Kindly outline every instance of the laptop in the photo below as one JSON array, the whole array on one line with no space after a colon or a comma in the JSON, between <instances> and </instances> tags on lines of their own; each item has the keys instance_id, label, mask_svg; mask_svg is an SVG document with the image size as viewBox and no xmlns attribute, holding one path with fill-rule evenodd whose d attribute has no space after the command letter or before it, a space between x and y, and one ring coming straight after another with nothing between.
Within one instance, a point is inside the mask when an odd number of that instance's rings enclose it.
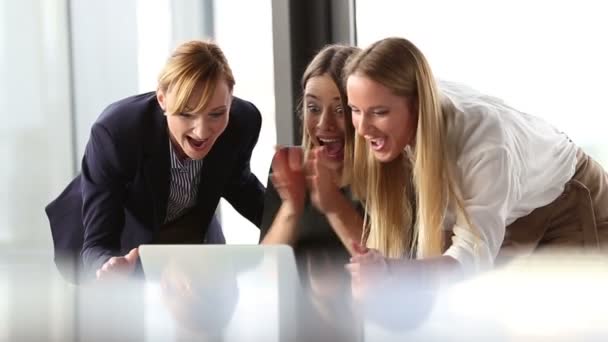
<instances>
[{"instance_id":1,"label":"laptop","mask_svg":"<svg viewBox=\"0 0 608 342\"><path fill-rule=\"evenodd\" d=\"M147 335L163 340L211 338L219 337L226 341L254 340L267 341L286 341L295 339L295 305L299 285L294 255L291 247L284 245L140 245L139 253L146 281L147 303Z\"/></svg>"}]
</instances>

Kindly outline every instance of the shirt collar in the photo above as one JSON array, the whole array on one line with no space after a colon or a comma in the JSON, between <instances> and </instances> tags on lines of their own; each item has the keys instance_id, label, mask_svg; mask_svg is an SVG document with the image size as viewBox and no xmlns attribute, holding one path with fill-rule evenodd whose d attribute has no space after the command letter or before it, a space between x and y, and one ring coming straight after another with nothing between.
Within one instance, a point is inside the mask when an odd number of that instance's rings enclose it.
<instances>
[{"instance_id":1,"label":"shirt collar","mask_svg":"<svg viewBox=\"0 0 608 342\"><path fill-rule=\"evenodd\" d=\"M185 160L180 160L180 159L174 145L169 138L170 152L170 156L171 168L174 169L181 169L188 165L190 165L201 166L203 162L203 159L199 160L193 160L189 158L183 159Z\"/></svg>"}]
</instances>

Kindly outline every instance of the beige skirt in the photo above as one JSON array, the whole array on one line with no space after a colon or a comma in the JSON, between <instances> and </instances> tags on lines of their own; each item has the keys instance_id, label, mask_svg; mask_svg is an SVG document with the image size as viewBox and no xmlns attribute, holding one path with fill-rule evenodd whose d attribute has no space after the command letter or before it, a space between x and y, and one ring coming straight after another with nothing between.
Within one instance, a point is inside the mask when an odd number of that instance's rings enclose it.
<instances>
[{"instance_id":1,"label":"beige skirt","mask_svg":"<svg viewBox=\"0 0 608 342\"><path fill-rule=\"evenodd\" d=\"M517 256L524 256L542 252L575 252L608 253L608 175L599 164L579 149L577 153L577 162L575 174L570 181L566 183L563 193L550 204L536 209L526 216L520 218L507 227L505 238L496 262L505 261Z\"/></svg>"}]
</instances>

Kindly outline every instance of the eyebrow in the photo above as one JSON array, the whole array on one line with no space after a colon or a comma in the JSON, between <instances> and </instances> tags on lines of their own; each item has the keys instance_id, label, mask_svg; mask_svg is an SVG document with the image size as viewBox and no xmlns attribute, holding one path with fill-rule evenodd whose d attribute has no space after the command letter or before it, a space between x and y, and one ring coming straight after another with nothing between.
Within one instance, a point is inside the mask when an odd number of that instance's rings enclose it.
<instances>
[{"instance_id":1,"label":"eyebrow","mask_svg":"<svg viewBox=\"0 0 608 342\"><path fill-rule=\"evenodd\" d=\"M321 100L318 96L311 94L307 93L306 95L305 93L305 97L309 97L320 101ZM341 97L337 96L332 99L333 100L340 100L340 98Z\"/></svg>"},{"instance_id":2,"label":"eyebrow","mask_svg":"<svg viewBox=\"0 0 608 342\"><path fill-rule=\"evenodd\" d=\"M225 110L226 108L226 106L224 105L220 105L220 106L210 109L209 112L212 112L221 110ZM201 114L199 113L192 113L193 108L186 107L185 109L184 107L184 111L185 113L194 114Z\"/></svg>"},{"instance_id":3,"label":"eyebrow","mask_svg":"<svg viewBox=\"0 0 608 342\"><path fill-rule=\"evenodd\" d=\"M210 111L214 111L225 110L226 108L226 106L224 105L222 105L211 109Z\"/></svg>"},{"instance_id":4,"label":"eyebrow","mask_svg":"<svg viewBox=\"0 0 608 342\"><path fill-rule=\"evenodd\" d=\"M375 105L377 106L372 106L367 109L368 113L370 111L378 110L379 109L386 110L390 107L379 105ZM352 108L353 107L357 108L358 107L349 102L348 105L348 106Z\"/></svg>"}]
</instances>

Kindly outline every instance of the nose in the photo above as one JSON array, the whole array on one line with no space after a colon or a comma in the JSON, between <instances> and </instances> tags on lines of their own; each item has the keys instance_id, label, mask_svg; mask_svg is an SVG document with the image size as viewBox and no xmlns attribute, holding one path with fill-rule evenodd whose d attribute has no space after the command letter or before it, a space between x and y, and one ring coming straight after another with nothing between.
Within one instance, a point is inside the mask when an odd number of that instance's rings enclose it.
<instances>
[{"instance_id":1,"label":"nose","mask_svg":"<svg viewBox=\"0 0 608 342\"><path fill-rule=\"evenodd\" d=\"M355 128L357 133L360 135L364 135L368 133L369 129L369 120L368 116L364 113L360 113L356 118L353 114L353 124Z\"/></svg>"},{"instance_id":2,"label":"nose","mask_svg":"<svg viewBox=\"0 0 608 342\"><path fill-rule=\"evenodd\" d=\"M322 113L319 121L317 125L318 128L325 130L334 130L336 127L336 120L335 116L329 108L325 108Z\"/></svg>"},{"instance_id":3,"label":"nose","mask_svg":"<svg viewBox=\"0 0 608 342\"><path fill-rule=\"evenodd\" d=\"M205 122L204 116L201 116L194 121L193 129L193 133L195 134L197 138L202 139L206 136L205 135L207 129L207 125Z\"/></svg>"}]
</instances>

